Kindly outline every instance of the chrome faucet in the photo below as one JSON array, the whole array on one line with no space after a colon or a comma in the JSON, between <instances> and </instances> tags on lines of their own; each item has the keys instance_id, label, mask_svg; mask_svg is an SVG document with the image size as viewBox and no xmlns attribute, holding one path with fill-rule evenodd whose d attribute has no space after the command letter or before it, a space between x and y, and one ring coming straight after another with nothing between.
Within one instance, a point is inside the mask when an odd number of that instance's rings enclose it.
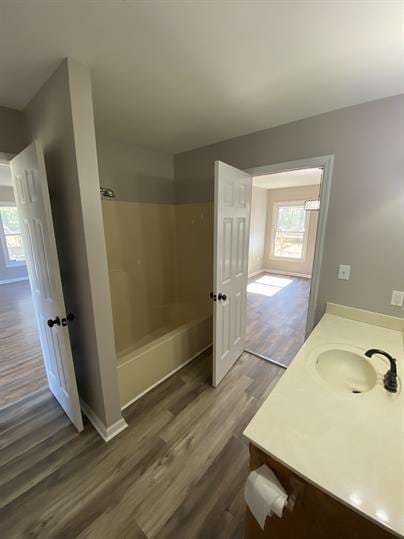
<instances>
[{"instance_id":1,"label":"chrome faucet","mask_svg":"<svg viewBox=\"0 0 404 539\"><path fill-rule=\"evenodd\" d=\"M394 358L388 353L382 350L376 349L370 349L365 352L365 356L371 358L374 354L378 354L382 355L388 359L390 363L390 369L386 373L383 380L384 382L384 387L388 392L396 393L398 388L397 373L396 359Z\"/></svg>"}]
</instances>

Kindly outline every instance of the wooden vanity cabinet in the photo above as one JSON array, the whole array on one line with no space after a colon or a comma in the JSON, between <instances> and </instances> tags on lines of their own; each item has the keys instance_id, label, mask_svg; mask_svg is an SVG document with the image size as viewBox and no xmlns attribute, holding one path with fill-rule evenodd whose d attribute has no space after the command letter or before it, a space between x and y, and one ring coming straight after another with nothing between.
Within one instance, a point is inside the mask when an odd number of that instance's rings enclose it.
<instances>
[{"instance_id":1,"label":"wooden vanity cabinet","mask_svg":"<svg viewBox=\"0 0 404 539\"><path fill-rule=\"evenodd\" d=\"M246 527L245 539L259 539L263 538L278 539L390 539L397 537L381 528L315 487L254 446L250 443L250 471L255 470L263 464L267 464L272 469L287 492L297 492L295 505L292 511L287 510L281 519L275 516L267 518L264 531L260 527L247 506Z\"/></svg>"}]
</instances>

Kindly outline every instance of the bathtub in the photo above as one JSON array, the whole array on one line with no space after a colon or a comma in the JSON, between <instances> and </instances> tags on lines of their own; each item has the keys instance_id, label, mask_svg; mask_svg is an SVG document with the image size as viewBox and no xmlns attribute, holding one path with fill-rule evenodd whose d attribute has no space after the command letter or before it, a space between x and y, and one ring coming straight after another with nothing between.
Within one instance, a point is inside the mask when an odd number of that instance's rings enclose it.
<instances>
[{"instance_id":1,"label":"bathtub","mask_svg":"<svg viewBox=\"0 0 404 539\"><path fill-rule=\"evenodd\" d=\"M149 334L144 336L130 348L118 354L118 377L122 410L128 406L189 362L212 344L212 318L210 314L203 313L195 307L185 304L169 304L165 308L164 324Z\"/></svg>"}]
</instances>

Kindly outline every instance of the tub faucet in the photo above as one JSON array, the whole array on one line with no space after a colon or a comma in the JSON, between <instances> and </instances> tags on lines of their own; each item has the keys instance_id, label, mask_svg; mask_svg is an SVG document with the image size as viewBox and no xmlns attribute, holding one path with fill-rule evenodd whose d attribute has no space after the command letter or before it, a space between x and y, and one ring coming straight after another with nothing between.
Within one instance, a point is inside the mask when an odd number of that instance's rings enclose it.
<instances>
[{"instance_id":1,"label":"tub faucet","mask_svg":"<svg viewBox=\"0 0 404 539\"><path fill-rule=\"evenodd\" d=\"M397 392L398 383L397 378L397 372L396 359L392 357L389 353L379 349L370 349L365 352L365 356L371 358L374 354L378 354L382 355L388 359L390 363L390 369L386 373L383 380L384 382L384 388L388 391L393 393Z\"/></svg>"}]
</instances>

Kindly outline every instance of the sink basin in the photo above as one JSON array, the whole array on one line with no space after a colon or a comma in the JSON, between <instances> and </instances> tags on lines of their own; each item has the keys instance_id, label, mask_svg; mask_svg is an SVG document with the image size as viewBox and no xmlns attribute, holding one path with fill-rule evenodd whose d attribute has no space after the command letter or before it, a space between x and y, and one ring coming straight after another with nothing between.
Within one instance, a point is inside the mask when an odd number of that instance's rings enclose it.
<instances>
[{"instance_id":1,"label":"sink basin","mask_svg":"<svg viewBox=\"0 0 404 539\"><path fill-rule=\"evenodd\" d=\"M339 349L324 350L317 356L316 367L318 374L329 384L340 391L350 393L361 393L369 391L376 385L377 379L376 371L369 361L363 356L357 353L347 350Z\"/></svg>"}]
</instances>

